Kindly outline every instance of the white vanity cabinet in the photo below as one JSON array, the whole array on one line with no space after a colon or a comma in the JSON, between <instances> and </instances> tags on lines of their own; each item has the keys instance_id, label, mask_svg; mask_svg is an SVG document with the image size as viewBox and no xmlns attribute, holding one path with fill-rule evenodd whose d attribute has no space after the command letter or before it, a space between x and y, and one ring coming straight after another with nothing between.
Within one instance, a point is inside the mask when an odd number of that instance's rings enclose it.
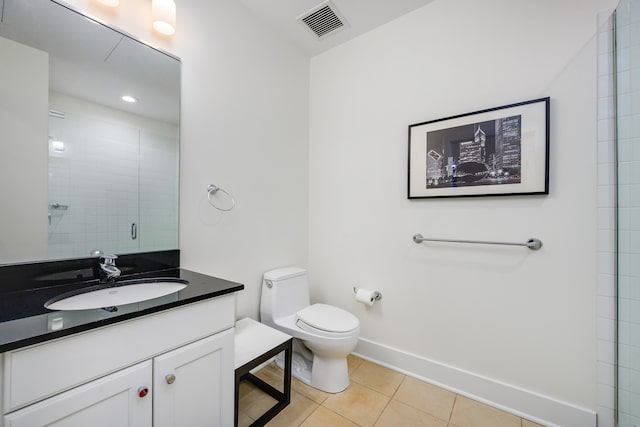
<instances>
[{"instance_id":1,"label":"white vanity cabinet","mask_svg":"<svg viewBox=\"0 0 640 427\"><path fill-rule=\"evenodd\" d=\"M234 338L232 329L154 358L154 386L153 401L154 427L215 426L229 426L233 425L234 383L228 381L228 374L234 372L233 361L233 353L226 350L233 348Z\"/></svg>"},{"instance_id":2,"label":"white vanity cabinet","mask_svg":"<svg viewBox=\"0 0 640 427\"><path fill-rule=\"evenodd\" d=\"M0 427L34 427L48 425L64 427L109 426L161 427L178 426L229 426L233 424L234 350L235 293L210 299L5 353L3 357L2 386L2 421Z\"/></svg>"}]
</instances>

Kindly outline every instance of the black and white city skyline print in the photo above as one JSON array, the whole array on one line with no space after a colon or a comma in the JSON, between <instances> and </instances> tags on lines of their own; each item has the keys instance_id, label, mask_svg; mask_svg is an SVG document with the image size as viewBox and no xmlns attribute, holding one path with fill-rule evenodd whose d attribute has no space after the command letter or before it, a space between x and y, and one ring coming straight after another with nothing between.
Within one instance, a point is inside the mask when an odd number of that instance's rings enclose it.
<instances>
[{"instance_id":1,"label":"black and white city skyline print","mask_svg":"<svg viewBox=\"0 0 640 427\"><path fill-rule=\"evenodd\" d=\"M490 185L517 184L521 183L521 114L497 119L427 132L426 169L426 189Z\"/></svg>"}]
</instances>

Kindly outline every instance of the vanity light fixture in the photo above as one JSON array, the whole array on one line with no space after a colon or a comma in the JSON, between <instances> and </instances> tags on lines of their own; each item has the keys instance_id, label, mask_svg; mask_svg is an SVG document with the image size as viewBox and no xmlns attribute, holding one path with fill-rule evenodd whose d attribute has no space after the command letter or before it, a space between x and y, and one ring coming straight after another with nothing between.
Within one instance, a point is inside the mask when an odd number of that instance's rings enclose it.
<instances>
[{"instance_id":1,"label":"vanity light fixture","mask_svg":"<svg viewBox=\"0 0 640 427\"><path fill-rule=\"evenodd\" d=\"M166 35L172 35L175 33L176 17L176 6L174 0L152 0L152 12L153 28L160 33Z\"/></svg>"},{"instance_id":2,"label":"vanity light fixture","mask_svg":"<svg viewBox=\"0 0 640 427\"><path fill-rule=\"evenodd\" d=\"M137 99L135 97L128 95L124 95L120 98L124 101L128 103L133 103L137 102Z\"/></svg>"},{"instance_id":3,"label":"vanity light fixture","mask_svg":"<svg viewBox=\"0 0 640 427\"><path fill-rule=\"evenodd\" d=\"M109 7L117 7L119 4L119 0L97 0L97 2Z\"/></svg>"}]
</instances>

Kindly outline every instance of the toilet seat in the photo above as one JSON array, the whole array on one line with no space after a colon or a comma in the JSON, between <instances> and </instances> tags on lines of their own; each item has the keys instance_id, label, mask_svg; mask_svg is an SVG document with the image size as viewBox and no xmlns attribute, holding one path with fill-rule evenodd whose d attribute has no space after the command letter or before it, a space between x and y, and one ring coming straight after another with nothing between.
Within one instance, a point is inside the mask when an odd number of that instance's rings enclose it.
<instances>
[{"instance_id":1,"label":"toilet seat","mask_svg":"<svg viewBox=\"0 0 640 427\"><path fill-rule=\"evenodd\" d=\"M317 335L337 338L343 336L348 336L358 332L359 326L359 321L357 317L350 313L337 307L325 304L317 303L304 308L296 313L296 326L303 330Z\"/></svg>"}]
</instances>

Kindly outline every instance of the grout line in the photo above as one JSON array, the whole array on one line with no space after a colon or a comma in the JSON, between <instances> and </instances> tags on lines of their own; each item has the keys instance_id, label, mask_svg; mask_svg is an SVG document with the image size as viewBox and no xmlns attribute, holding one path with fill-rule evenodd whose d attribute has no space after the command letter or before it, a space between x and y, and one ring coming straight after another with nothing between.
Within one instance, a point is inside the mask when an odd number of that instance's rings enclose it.
<instances>
[{"instance_id":1,"label":"grout line","mask_svg":"<svg viewBox=\"0 0 640 427\"><path fill-rule=\"evenodd\" d=\"M457 393L455 395L453 404L451 408L447 422L450 423L451 421L452 415L459 396Z\"/></svg>"},{"instance_id":2,"label":"grout line","mask_svg":"<svg viewBox=\"0 0 640 427\"><path fill-rule=\"evenodd\" d=\"M314 410L310 412L310 414L301 421L297 426L300 426L316 412L322 405L316 404L318 403L312 402L315 403L317 406ZM309 400L311 400L310 398Z\"/></svg>"},{"instance_id":3,"label":"grout line","mask_svg":"<svg viewBox=\"0 0 640 427\"><path fill-rule=\"evenodd\" d=\"M402 385L406 380L408 376L403 374L403 377L393 394L391 398L391 399L395 399L395 397L397 394Z\"/></svg>"},{"instance_id":4,"label":"grout line","mask_svg":"<svg viewBox=\"0 0 640 427\"><path fill-rule=\"evenodd\" d=\"M373 424L374 427L380 419L382 415L388 407L390 404L392 400L390 397L389 399L384 407L380 413L377 417Z\"/></svg>"}]
</instances>

